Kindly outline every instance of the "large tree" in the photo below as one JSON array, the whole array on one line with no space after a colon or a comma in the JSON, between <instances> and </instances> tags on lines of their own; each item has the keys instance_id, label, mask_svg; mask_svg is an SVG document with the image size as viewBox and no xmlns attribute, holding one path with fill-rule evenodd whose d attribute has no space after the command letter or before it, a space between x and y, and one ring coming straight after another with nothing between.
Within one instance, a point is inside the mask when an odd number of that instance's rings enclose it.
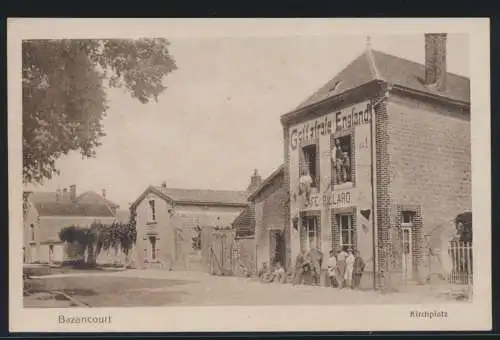
<instances>
[{"instance_id":1,"label":"large tree","mask_svg":"<svg viewBox=\"0 0 500 340\"><path fill-rule=\"evenodd\" d=\"M53 40L26 40L22 42L23 126L23 179L25 183L35 182L40 183L58 173L56 166L56 160L72 151L79 151L83 157L95 157L95 148L101 145L101 139L105 134L101 123L107 111L106 88L123 88L142 103L157 101L159 96L166 88L163 84L164 77L177 68L168 48L169 42L162 38L149 39L77 40L73 39Z\"/></svg>"}]
</instances>

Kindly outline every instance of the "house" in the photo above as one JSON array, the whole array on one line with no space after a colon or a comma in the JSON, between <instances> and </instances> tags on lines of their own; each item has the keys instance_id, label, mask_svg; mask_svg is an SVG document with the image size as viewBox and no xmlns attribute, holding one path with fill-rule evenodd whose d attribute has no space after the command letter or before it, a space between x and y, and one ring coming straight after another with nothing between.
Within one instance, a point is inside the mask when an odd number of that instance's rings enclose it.
<instances>
[{"instance_id":1,"label":"house","mask_svg":"<svg viewBox=\"0 0 500 340\"><path fill-rule=\"evenodd\" d=\"M287 230L286 227L286 219L288 199L288 194L287 189L284 185L284 165L281 165L258 186L248 197L249 205L233 222L239 246L239 256L241 263L245 265L249 269L257 271L265 263L272 265L278 262L287 267L285 242Z\"/></svg>"},{"instance_id":2,"label":"house","mask_svg":"<svg viewBox=\"0 0 500 340\"><path fill-rule=\"evenodd\" d=\"M301 251L316 246L326 253L341 248L357 248L367 263L367 274L386 272L399 273L402 280L419 280L429 272L426 260L425 237L441 238L432 232L436 227L453 220L458 213L471 210L470 143L470 83L469 78L446 72L446 34L425 34L425 64L420 64L368 48L342 71L294 110L281 116L285 139L285 184L290 192L290 205L287 220L289 250L292 260ZM300 187L300 178L309 174L312 180L312 186Z\"/></svg>"},{"instance_id":3,"label":"house","mask_svg":"<svg viewBox=\"0 0 500 340\"><path fill-rule=\"evenodd\" d=\"M25 191L23 197L23 228L24 232L23 241L24 262L31 263L59 263L71 259L74 255L70 246L62 242L59 238L59 232L62 228L73 225L78 226L90 226L95 220L105 224L112 224L115 220L115 212L119 206L92 192L86 192L77 196L76 185L72 185L69 189L58 190L57 192L33 192Z\"/></svg>"},{"instance_id":4,"label":"house","mask_svg":"<svg viewBox=\"0 0 500 340\"><path fill-rule=\"evenodd\" d=\"M131 204L130 211L136 214L137 240L135 248L139 266L148 267L160 264L169 268L175 267L179 268L200 270L202 265L201 251L192 244L199 230L207 228L225 228L230 227L232 222L248 204L246 199L249 191L255 184L251 182L247 190L238 191L171 188L164 183L160 186L150 186Z\"/></svg>"}]
</instances>

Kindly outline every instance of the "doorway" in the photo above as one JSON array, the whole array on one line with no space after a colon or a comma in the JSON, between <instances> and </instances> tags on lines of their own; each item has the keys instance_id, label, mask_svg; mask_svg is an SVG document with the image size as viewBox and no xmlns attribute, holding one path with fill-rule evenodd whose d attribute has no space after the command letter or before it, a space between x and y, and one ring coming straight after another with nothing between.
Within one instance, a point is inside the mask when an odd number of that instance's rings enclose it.
<instances>
[{"instance_id":1,"label":"doorway","mask_svg":"<svg viewBox=\"0 0 500 340\"><path fill-rule=\"evenodd\" d=\"M282 231L278 229L269 229L269 249L270 253L269 256L270 260L270 264L273 265L279 263L284 267L284 255L285 249L284 236Z\"/></svg>"},{"instance_id":2,"label":"doorway","mask_svg":"<svg viewBox=\"0 0 500 340\"><path fill-rule=\"evenodd\" d=\"M156 249L157 243L157 237L155 236L150 236L148 237L149 241L149 249L148 256L150 260L156 261L157 259L157 247Z\"/></svg>"},{"instance_id":3,"label":"doorway","mask_svg":"<svg viewBox=\"0 0 500 340\"><path fill-rule=\"evenodd\" d=\"M412 233L412 229L409 227L402 227L402 263L403 279L412 279L413 267L413 250Z\"/></svg>"}]
</instances>

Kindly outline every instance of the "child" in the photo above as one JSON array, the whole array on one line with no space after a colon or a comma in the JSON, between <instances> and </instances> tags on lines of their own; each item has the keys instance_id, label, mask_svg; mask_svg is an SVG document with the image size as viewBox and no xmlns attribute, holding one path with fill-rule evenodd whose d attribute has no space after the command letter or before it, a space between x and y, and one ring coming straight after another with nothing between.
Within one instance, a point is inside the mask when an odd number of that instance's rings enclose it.
<instances>
[{"instance_id":1,"label":"child","mask_svg":"<svg viewBox=\"0 0 500 340\"><path fill-rule=\"evenodd\" d=\"M335 278L336 274L337 266L337 260L335 254L333 250L330 251L330 256L328 260L327 267L328 275L330 282L330 286L333 288L337 286L337 283Z\"/></svg>"},{"instance_id":2,"label":"child","mask_svg":"<svg viewBox=\"0 0 500 340\"><path fill-rule=\"evenodd\" d=\"M344 286L344 281L346 266L346 259L348 254L346 253L344 249L343 249L338 252L337 257L337 277L339 288L343 288Z\"/></svg>"}]
</instances>

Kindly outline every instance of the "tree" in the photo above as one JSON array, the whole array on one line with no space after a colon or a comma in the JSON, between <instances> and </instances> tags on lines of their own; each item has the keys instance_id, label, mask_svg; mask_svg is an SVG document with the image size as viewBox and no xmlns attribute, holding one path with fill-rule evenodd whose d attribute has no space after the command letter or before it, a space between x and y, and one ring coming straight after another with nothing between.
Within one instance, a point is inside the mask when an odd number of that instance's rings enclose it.
<instances>
[{"instance_id":1,"label":"tree","mask_svg":"<svg viewBox=\"0 0 500 340\"><path fill-rule=\"evenodd\" d=\"M169 42L163 38L129 40L124 39L106 40L25 40L22 44L23 154L23 181L40 183L58 173L55 163L57 159L71 151L79 151L84 158L95 157L95 148L101 145L101 138L105 135L101 122L107 111L106 88L122 88L142 103L157 101L159 96L166 88L163 84L164 77L178 68L168 50Z\"/></svg>"},{"instance_id":2,"label":"tree","mask_svg":"<svg viewBox=\"0 0 500 340\"><path fill-rule=\"evenodd\" d=\"M120 249L127 257L130 251L136 243L137 237L135 214L132 214L128 223L114 223L110 225L106 225L99 222L92 223L90 227L70 226L61 229L59 233L59 237L61 241L79 245L84 253L87 253L86 263L90 265L95 265L97 256L103 251L114 249L116 254Z\"/></svg>"}]
</instances>

